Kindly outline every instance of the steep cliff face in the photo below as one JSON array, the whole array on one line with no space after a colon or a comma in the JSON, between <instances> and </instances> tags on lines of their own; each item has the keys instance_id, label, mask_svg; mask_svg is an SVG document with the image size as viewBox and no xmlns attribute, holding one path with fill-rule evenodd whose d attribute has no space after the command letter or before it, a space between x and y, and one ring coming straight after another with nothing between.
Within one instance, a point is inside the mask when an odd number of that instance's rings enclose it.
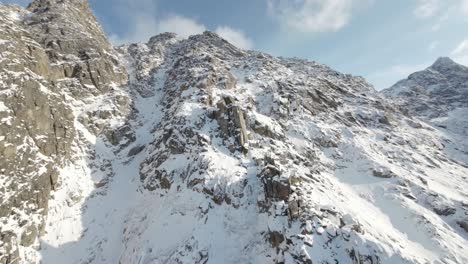
<instances>
[{"instance_id":1,"label":"steep cliff face","mask_svg":"<svg viewBox=\"0 0 468 264\"><path fill-rule=\"evenodd\" d=\"M0 41L0 118L10 121L0 124L0 149L8 159L0 160L0 194L3 202L0 213L0 263L429 263L467 263L467 154L457 147L457 142L431 125L402 112L393 103L389 103L362 78L339 73L324 65L305 60L278 58L260 52L240 50L210 31L184 40L169 32L153 37L147 42L112 48L84 0L36 0L26 10L13 6L0 6L0 32L9 38Z\"/></svg>"},{"instance_id":2,"label":"steep cliff face","mask_svg":"<svg viewBox=\"0 0 468 264\"><path fill-rule=\"evenodd\" d=\"M25 10L17 6L1 5L0 10L0 150L2 157L0 161L1 174L0 183L0 223L0 263L19 263L21 258L19 248L33 245L40 234L44 232L44 219L48 211L48 202L51 190L57 188L59 169L73 158L73 146L80 145L75 124L75 118L82 118L85 124L96 133L101 132L96 127L100 118L91 113L92 118L73 111L71 104L76 98L85 103L87 97L106 96L113 98L119 95L109 93L112 87L125 83L126 73L117 60L112 49L90 11L86 1L35 1ZM128 108L128 102L124 102L121 108Z\"/></svg>"}]
</instances>

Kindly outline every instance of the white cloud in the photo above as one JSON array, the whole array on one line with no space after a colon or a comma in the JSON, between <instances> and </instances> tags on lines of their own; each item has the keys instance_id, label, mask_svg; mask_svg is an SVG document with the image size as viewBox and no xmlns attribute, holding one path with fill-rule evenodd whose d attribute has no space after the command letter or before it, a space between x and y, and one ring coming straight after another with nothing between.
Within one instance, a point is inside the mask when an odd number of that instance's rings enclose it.
<instances>
[{"instance_id":1,"label":"white cloud","mask_svg":"<svg viewBox=\"0 0 468 264\"><path fill-rule=\"evenodd\" d=\"M192 19L177 15L173 15L166 18L164 20L160 21L157 27L157 32L159 33L168 32L172 32L183 38L186 38L193 35L202 33L207 30L205 26Z\"/></svg>"},{"instance_id":2,"label":"white cloud","mask_svg":"<svg viewBox=\"0 0 468 264\"><path fill-rule=\"evenodd\" d=\"M156 19L157 1L151 0L136 0L132 1L124 0L117 0L112 7L114 12L126 22L126 28L118 35L114 34L110 36L111 43L117 44L141 42L145 42L151 37L159 33L170 32L176 33L180 38L187 38L192 35L200 34L207 30L206 26L193 19L175 14L158 19ZM217 26L216 33L238 47L245 49L249 49L253 46L252 42L242 31L234 29L228 26Z\"/></svg>"},{"instance_id":3,"label":"white cloud","mask_svg":"<svg viewBox=\"0 0 468 264\"><path fill-rule=\"evenodd\" d=\"M218 35L225 39L232 44L242 49L251 49L253 45L252 42L242 31L236 30L230 27L226 26L218 26L215 31Z\"/></svg>"},{"instance_id":4,"label":"white cloud","mask_svg":"<svg viewBox=\"0 0 468 264\"><path fill-rule=\"evenodd\" d=\"M156 19L156 1L152 0L137 0L133 1L121 0L117 0L113 7L114 12L126 21L126 29L118 35L114 34L110 36L111 43L117 44L141 42L145 42L154 35L166 32L171 32L175 33L182 38L187 38L192 35L200 34L207 30L206 26L193 19L175 14L158 19ZM242 31L226 26L218 26L215 31L219 35L238 47L245 49L249 49L253 46L252 42Z\"/></svg>"},{"instance_id":5,"label":"white cloud","mask_svg":"<svg viewBox=\"0 0 468 264\"><path fill-rule=\"evenodd\" d=\"M431 28L432 31L436 31L440 30L441 27L450 19L451 15L451 14L450 10L448 10L442 15L441 15L437 18L435 23Z\"/></svg>"},{"instance_id":6,"label":"white cloud","mask_svg":"<svg viewBox=\"0 0 468 264\"><path fill-rule=\"evenodd\" d=\"M455 61L456 61L461 64L466 65L468 65L468 38L459 43L451 53L451 55Z\"/></svg>"},{"instance_id":7,"label":"white cloud","mask_svg":"<svg viewBox=\"0 0 468 264\"><path fill-rule=\"evenodd\" d=\"M158 25L157 21L152 17L146 14L142 14L132 19L128 29L123 35L119 35L113 34L109 37L111 42L115 44L132 43L149 40L148 39L152 36L158 33L157 31Z\"/></svg>"},{"instance_id":8,"label":"white cloud","mask_svg":"<svg viewBox=\"0 0 468 264\"><path fill-rule=\"evenodd\" d=\"M468 17L468 0L461 0L461 10L463 14L464 15Z\"/></svg>"},{"instance_id":9,"label":"white cloud","mask_svg":"<svg viewBox=\"0 0 468 264\"><path fill-rule=\"evenodd\" d=\"M413 12L416 17L421 18L425 18L432 17L439 11L440 5L440 4L439 0L418 0L418 4L416 8Z\"/></svg>"},{"instance_id":10,"label":"white cloud","mask_svg":"<svg viewBox=\"0 0 468 264\"><path fill-rule=\"evenodd\" d=\"M448 20L448 16L459 15L461 14L468 17L468 0L416 0L418 4L417 5L413 12L416 17L422 19L431 18L436 16L440 16L441 13L445 13L440 17L435 25L434 24L433 30L438 30L444 21ZM453 14L448 15L450 11Z\"/></svg>"},{"instance_id":11,"label":"white cloud","mask_svg":"<svg viewBox=\"0 0 468 264\"><path fill-rule=\"evenodd\" d=\"M456 48L451 52L452 57L453 56L466 55L464 54L468 55L468 39L466 39L464 40L458 44Z\"/></svg>"},{"instance_id":12,"label":"white cloud","mask_svg":"<svg viewBox=\"0 0 468 264\"><path fill-rule=\"evenodd\" d=\"M141 41L145 41L157 33L157 20L153 17L157 9L156 1L148 0L136 0L132 1L124 0L115 0L111 8L114 14L124 20L126 27L123 31L125 33L115 34L111 34L109 38L113 44L132 43Z\"/></svg>"},{"instance_id":13,"label":"white cloud","mask_svg":"<svg viewBox=\"0 0 468 264\"><path fill-rule=\"evenodd\" d=\"M466 56L461 56L453 58L454 61L458 63L463 65L468 66L468 55L464 55Z\"/></svg>"},{"instance_id":14,"label":"white cloud","mask_svg":"<svg viewBox=\"0 0 468 264\"><path fill-rule=\"evenodd\" d=\"M115 44L145 42L151 37L157 34L165 32L173 32L184 38L194 34L199 34L206 30L205 26L192 19L185 17L176 14L157 19L156 13L158 0L134 0L130 1L126 0L115 0L112 6L110 7L116 16L120 17L125 23L125 29L121 31L118 35L114 34L110 36L111 42Z\"/></svg>"},{"instance_id":15,"label":"white cloud","mask_svg":"<svg viewBox=\"0 0 468 264\"><path fill-rule=\"evenodd\" d=\"M283 26L304 32L314 32L337 31L349 23L352 14L353 8L356 3L361 2L361 0L276 0L267 0L270 15L279 21Z\"/></svg>"},{"instance_id":16,"label":"white cloud","mask_svg":"<svg viewBox=\"0 0 468 264\"><path fill-rule=\"evenodd\" d=\"M434 41L429 44L428 49L429 52L433 52L439 45L439 41Z\"/></svg>"},{"instance_id":17,"label":"white cloud","mask_svg":"<svg viewBox=\"0 0 468 264\"><path fill-rule=\"evenodd\" d=\"M110 40L116 44L140 42L144 42L154 35L166 32L176 33L180 38L187 38L192 35L203 33L206 29L205 26L192 19L177 15L172 15L158 21L152 16L147 14L140 14L129 21L130 25L127 33L122 36L111 35Z\"/></svg>"}]
</instances>

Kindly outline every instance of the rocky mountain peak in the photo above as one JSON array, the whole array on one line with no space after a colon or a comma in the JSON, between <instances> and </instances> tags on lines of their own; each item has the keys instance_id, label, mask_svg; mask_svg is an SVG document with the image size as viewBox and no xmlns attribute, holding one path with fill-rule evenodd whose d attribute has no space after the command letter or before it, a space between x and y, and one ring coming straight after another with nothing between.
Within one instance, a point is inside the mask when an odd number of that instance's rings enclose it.
<instances>
[{"instance_id":1,"label":"rocky mountain peak","mask_svg":"<svg viewBox=\"0 0 468 264\"><path fill-rule=\"evenodd\" d=\"M151 37L148 42L149 45L156 43L166 42L173 39L177 38L177 34L169 32L165 32Z\"/></svg>"},{"instance_id":2,"label":"rocky mountain peak","mask_svg":"<svg viewBox=\"0 0 468 264\"><path fill-rule=\"evenodd\" d=\"M452 65L450 66L457 65L451 58L447 57L439 57L432 65L431 67L437 67L447 65L447 66Z\"/></svg>"},{"instance_id":3,"label":"rocky mountain peak","mask_svg":"<svg viewBox=\"0 0 468 264\"><path fill-rule=\"evenodd\" d=\"M99 56L105 53L112 53L112 49L103 30L97 21L89 5L87 0L35 0L26 8L33 13L31 16L27 16L24 21L42 44L56 51L51 55L51 59L56 60L61 60L60 56L63 54L68 54L83 58L87 56L92 57L95 55Z\"/></svg>"},{"instance_id":4,"label":"rocky mountain peak","mask_svg":"<svg viewBox=\"0 0 468 264\"><path fill-rule=\"evenodd\" d=\"M27 9L33 12L43 12L49 10L47 9L59 8L63 8L66 6L70 6L79 7L81 10L86 11L90 11L88 0L33 0L27 7Z\"/></svg>"},{"instance_id":5,"label":"rocky mountain peak","mask_svg":"<svg viewBox=\"0 0 468 264\"><path fill-rule=\"evenodd\" d=\"M232 55L236 56L240 56L242 54L241 50L236 47L224 39L214 32L208 31L206 31L201 34L195 35L189 37L189 41L193 42L194 43L198 43L198 45L203 45L214 48L219 49L221 49Z\"/></svg>"},{"instance_id":6,"label":"rocky mountain peak","mask_svg":"<svg viewBox=\"0 0 468 264\"><path fill-rule=\"evenodd\" d=\"M423 118L441 127L445 127L456 134L468 135L468 124L465 113L468 108L468 67L457 63L450 58L446 57L439 57L431 66L424 70L413 73L406 79L400 81L391 87L382 91L383 95L396 99L396 103L413 115Z\"/></svg>"},{"instance_id":7,"label":"rocky mountain peak","mask_svg":"<svg viewBox=\"0 0 468 264\"><path fill-rule=\"evenodd\" d=\"M460 71L465 70L467 72L468 68L464 66L457 63L450 58L448 57L439 57L430 67L430 69L435 70L441 73L450 73L450 71Z\"/></svg>"}]
</instances>

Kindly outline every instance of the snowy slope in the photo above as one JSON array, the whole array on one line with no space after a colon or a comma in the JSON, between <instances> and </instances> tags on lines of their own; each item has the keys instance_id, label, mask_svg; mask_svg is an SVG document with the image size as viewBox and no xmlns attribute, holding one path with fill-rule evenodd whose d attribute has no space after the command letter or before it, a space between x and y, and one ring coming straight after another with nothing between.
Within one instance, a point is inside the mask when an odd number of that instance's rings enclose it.
<instances>
[{"instance_id":1,"label":"snowy slope","mask_svg":"<svg viewBox=\"0 0 468 264\"><path fill-rule=\"evenodd\" d=\"M428 68L422 71L411 74L408 78L400 81L391 87L382 91L382 94L392 100L400 109L410 114L421 118L434 125L436 129L440 131L457 144L456 148L461 151L467 153L468 151L468 119L465 117L468 110L468 67L458 64L446 57L441 57ZM464 159L465 165L468 160Z\"/></svg>"},{"instance_id":2,"label":"snowy slope","mask_svg":"<svg viewBox=\"0 0 468 264\"><path fill-rule=\"evenodd\" d=\"M95 55L95 59L111 57L116 70L124 67L129 77L106 75L97 79L104 83L87 83L74 76L62 81L57 92L73 114L71 120L75 132L69 158L61 166L56 188L52 191L44 233L29 247L20 247L21 259L11 263L331 263L468 263L468 180L468 154L457 140L463 138L454 130L443 130L428 121L407 115L400 104L387 101L362 78L339 73L322 64L299 59L277 58L264 53L239 49L212 33L206 33L182 39L170 33L154 36L146 43L126 45L109 50L105 41L97 37L104 53ZM75 10L71 2L52 2L52 9L62 7ZM458 107L451 115L463 121L464 110ZM108 61L97 64L91 76L108 66ZM100 32L93 21L83 32ZM86 7L85 1L79 0L79 8ZM437 120L443 124L445 116L440 115ZM44 1L35 1L40 10ZM79 88L92 91L81 94Z\"/></svg>"},{"instance_id":3,"label":"snowy slope","mask_svg":"<svg viewBox=\"0 0 468 264\"><path fill-rule=\"evenodd\" d=\"M459 152L447 136L421 121L405 116L388 104L362 79L340 74L322 65L301 60L276 58L261 53L239 50L210 32L179 41L173 34L158 35L145 44L135 44L118 48L131 73L129 91L133 99L134 113L128 119L137 136L135 141L121 149L98 143L100 156L111 155L114 174L105 187L93 190L73 184L62 191L64 197L53 201L47 236L43 236L42 262L48 263L67 261L75 263L334 263L463 263L467 261L466 231L459 225L466 222L466 153ZM81 190L87 197L70 208L66 203L66 194ZM90 181L94 173L80 175L80 181ZM72 171L63 171L62 179L67 179ZM142 151L131 157L127 153L136 149ZM63 236L64 231L75 229L75 233ZM243 133L247 133L247 142L243 142ZM240 115L245 120L244 124L238 121Z\"/></svg>"}]
</instances>

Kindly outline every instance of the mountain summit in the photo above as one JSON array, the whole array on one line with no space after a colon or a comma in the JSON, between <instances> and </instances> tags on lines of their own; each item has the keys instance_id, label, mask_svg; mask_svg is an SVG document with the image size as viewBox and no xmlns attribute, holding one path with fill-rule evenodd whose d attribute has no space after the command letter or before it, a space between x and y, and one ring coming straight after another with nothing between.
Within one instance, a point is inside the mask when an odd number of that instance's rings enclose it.
<instances>
[{"instance_id":1,"label":"mountain summit","mask_svg":"<svg viewBox=\"0 0 468 264\"><path fill-rule=\"evenodd\" d=\"M35 0L27 9L0 4L0 154L0 260L0 264L35 263L299 263L468 263L467 228L468 153L460 148L460 144L429 121L407 114L400 105L384 97L362 78L340 73L320 63L300 59L278 58L262 52L241 50L210 31L181 40L171 33L154 36L148 42L112 47L85 2ZM445 75L432 69L431 73L442 81ZM430 97L431 86L424 95Z\"/></svg>"},{"instance_id":2,"label":"mountain summit","mask_svg":"<svg viewBox=\"0 0 468 264\"><path fill-rule=\"evenodd\" d=\"M458 64L448 57L440 57L429 67L440 72L442 72L444 71L458 68L459 69L465 67L459 64Z\"/></svg>"},{"instance_id":3,"label":"mountain summit","mask_svg":"<svg viewBox=\"0 0 468 264\"><path fill-rule=\"evenodd\" d=\"M411 74L408 78L401 81L389 88L382 91L384 95L396 98L406 99L409 112L416 115L431 118L446 116L451 111L458 108L464 108L468 107L468 67L456 63L448 57L443 57L436 60L434 64L425 70Z\"/></svg>"}]
</instances>

